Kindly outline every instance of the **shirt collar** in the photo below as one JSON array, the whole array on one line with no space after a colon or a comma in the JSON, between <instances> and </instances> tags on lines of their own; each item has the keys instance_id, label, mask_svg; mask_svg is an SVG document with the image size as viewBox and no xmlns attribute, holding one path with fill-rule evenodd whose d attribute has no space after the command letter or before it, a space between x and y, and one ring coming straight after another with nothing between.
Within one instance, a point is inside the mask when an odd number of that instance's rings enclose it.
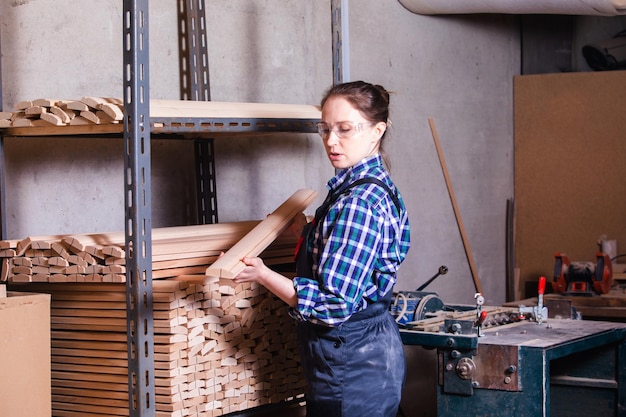
<instances>
[{"instance_id":1,"label":"shirt collar","mask_svg":"<svg viewBox=\"0 0 626 417\"><path fill-rule=\"evenodd\" d=\"M351 182L358 178L362 177L362 174L375 168L383 166L382 158L380 154L374 154L363 159L356 164L348 168L346 168L340 171L332 178L328 182L326 187L330 190L335 190L346 182Z\"/></svg>"}]
</instances>

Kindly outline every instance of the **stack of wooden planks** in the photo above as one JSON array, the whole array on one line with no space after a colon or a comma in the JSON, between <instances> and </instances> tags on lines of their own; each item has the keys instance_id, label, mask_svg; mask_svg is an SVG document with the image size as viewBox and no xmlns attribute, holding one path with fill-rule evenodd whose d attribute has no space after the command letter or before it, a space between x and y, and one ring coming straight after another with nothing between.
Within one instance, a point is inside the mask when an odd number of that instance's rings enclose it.
<instances>
[{"instance_id":1,"label":"stack of wooden planks","mask_svg":"<svg viewBox=\"0 0 626 417\"><path fill-rule=\"evenodd\" d=\"M186 276L205 275L204 282L220 278L233 278L244 266L240 259L246 256L262 256L267 264L278 264L291 263L296 245L297 233L283 233L299 214L313 201L317 194L314 190L300 189L261 222L254 221L183 227L154 229L151 242L152 278L157 279ZM125 235L119 232L106 234L33 237L12 241L8 240L0 241L0 257L2 264L0 281L19 282L126 282L126 254L124 248ZM211 270L214 263L219 265Z\"/></svg>"},{"instance_id":2,"label":"stack of wooden planks","mask_svg":"<svg viewBox=\"0 0 626 417\"><path fill-rule=\"evenodd\" d=\"M18 102L15 106L15 112L0 112L0 127L17 127L54 126L120 123L123 119L123 103L121 99L117 98L84 97L78 100L38 99Z\"/></svg>"},{"instance_id":3,"label":"stack of wooden planks","mask_svg":"<svg viewBox=\"0 0 626 417\"><path fill-rule=\"evenodd\" d=\"M286 305L256 284L244 284L234 287L228 283L193 284L186 281L172 279L153 281L155 385L157 417L217 416L300 397L304 391L297 351L295 322L287 314ZM105 283L75 284L16 284L16 290L51 294L52 366L52 385L53 415L60 417L95 416L128 416L128 383L125 285Z\"/></svg>"},{"instance_id":4,"label":"stack of wooden planks","mask_svg":"<svg viewBox=\"0 0 626 417\"><path fill-rule=\"evenodd\" d=\"M122 98L98 97L91 97L87 96L80 99L63 100L59 99L43 98L21 101L16 104L13 112L0 112L0 128L41 127L62 126L118 124L123 120L124 114L123 102ZM321 116L320 107L312 105L261 103L203 102L201 101L151 99L150 104L150 117L155 118L216 118L307 119L318 120Z\"/></svg>"},{"instance_id":5,"label":"stack of wooden planks","mask_svg":"<svg viewBox=\"0 0 626 417\"><path fill-rule=\"evenodd\" d=\"M218 257L264 222L246 221L208 225L153 229L153 301L156 403L157 417L216 416L294 398L304 393L296 347L295 323L287 314L286 305L256 284L235 284L229 279L208 279L204 272ZM126 311L126 287L123 282L124 250L123 233L51 236L0 242L4 276L14 291L51 293L52 366L53 415L60 417L91 416L128 416L128 385ZM296 235L281 234L260 254L268 265L292 263ZM109 283L106 274L98 275L96 268L116 267L119 279ZM59 258L72 263L63 271L55 269L61 264ZM81 265L79 259L89 259L87 266Z\"/></svg>"},{"instance_id":6,"label":"stack of wooden planks","mask_svg":"<svg viewBox=\"0 0 626 417\"><path fill-rule=\"evenodd\" d=\"M123 232L29 237L18 240L0 240L0 258L2 265L0 281L17 282L125 282L125 236ZM164 279L185 275L204 274L209 266L213 264L221 252L225 252L257 226L260 221L243 221L220 224L159 228L152 229L152 275L154 279ZM289 263L292 261L296 238L287 234L281 234L261 253L264 259L269 265Z\"/></svg>"},{"instance_id":7,"label":"stack of wooden planks","mask_svg":"<svg viewBox=\"0 0 626 417\"><path fill-rule=\"evenodd\" d=\"M225 277L238 268L242 256L261 256L267 265L292 265L298 234L285 232L294 217L308 206L317 194L311 190L299 190L264 220L152 229L152 272L156 408L158 417L217 416L301 397L304 391L297 350L295 321L288 316L287 305L256 283L237 284ZM0 258L2 262L2 280L8 281L14 291L51 293L51 326L53 415L57 417L97 416L128 416L128 353L125 271L126 257L123 232L103 234L31 237L13 241L0 241ZM210 267L218 259L223 260L216 276L210 273Z\"/></svg>"}]
</instances>

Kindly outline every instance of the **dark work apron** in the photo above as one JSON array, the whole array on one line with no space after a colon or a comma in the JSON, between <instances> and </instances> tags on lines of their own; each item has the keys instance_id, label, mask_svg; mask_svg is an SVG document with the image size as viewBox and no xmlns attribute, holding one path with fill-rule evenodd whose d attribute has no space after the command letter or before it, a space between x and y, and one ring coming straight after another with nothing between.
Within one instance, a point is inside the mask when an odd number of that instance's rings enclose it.
<instances>
[{"instance_id":1,"label":"dark work apron","mask_svg":"<svg viewBox=\"0 0 626 417\"><path fill-rule=\"evenodd\" d=\"M405 377L405 358L397 324L389 312L390 297L386 297L354 315L347 321L336 327L330 327L304 322L298 323L298 335L301 359L307 383L306 408L308 417L396 417L400 402L402 389Z\"/></svg>"},{"instance_id":2,"label":"dark work apron","mask_svg":"<svg viewBox=\"0 0 626 417\"><path fill-rule=\"evenodd\" d=\"M307 385L306 405L308 417L396 417L405 376L405 357L397 323L389 312L391 293L379 301L356 313L345 322L335 327L331 327L304 322L298 322L298 338L301 358ZM296 253L297 276L313 278L311 248L314 230L336 199L350 188L365 182L372 182L384 187L391 196L400 213L400 205L396 197L385 184L374 178L366 178L344 186L329 196L316 212L315 220L304 228Z\"/></svg>"}]
</instances>

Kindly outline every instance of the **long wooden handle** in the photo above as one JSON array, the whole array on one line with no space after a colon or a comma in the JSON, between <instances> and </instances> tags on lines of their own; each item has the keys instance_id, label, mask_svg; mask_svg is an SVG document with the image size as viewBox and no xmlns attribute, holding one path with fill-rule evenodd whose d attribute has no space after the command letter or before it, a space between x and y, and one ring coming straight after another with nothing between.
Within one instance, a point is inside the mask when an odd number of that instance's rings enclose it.
<instances>
[{"instance_id":1,"label":"long wooden handle","mask_svg":"<svg viewBox=\"0 0 626 417\"><path fill-rule=\"evenodd\" d=\"M476 291L482 294L483 293L480 279L478 275L466 235L464 227L454 193L443 154L433 119L429 118L428 120L440 163L443 173L455 216L458 226L470 268Z\"/></svg>"}]
</instances>

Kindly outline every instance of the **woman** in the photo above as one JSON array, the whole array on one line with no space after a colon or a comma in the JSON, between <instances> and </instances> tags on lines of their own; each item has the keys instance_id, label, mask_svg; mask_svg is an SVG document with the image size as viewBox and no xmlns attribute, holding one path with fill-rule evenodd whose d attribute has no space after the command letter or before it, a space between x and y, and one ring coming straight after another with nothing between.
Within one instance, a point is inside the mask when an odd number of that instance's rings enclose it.
<instances>
[{"instance_id":1,"label":"woman","mask_svg":"<svg viewBox=\"0 0 626 417\"><path fill-rule=\"evenodd\" d=\"M307 417L341 417L385 416L396 417L405 373L404 355L397 325L388 311L398 268L406 256L410 245L408 216L402 200L383 163L382 146L389 123L389 93L382 87L358 81L332 86L322 100L322 121L317 125L329 159L338 172L328 183L329 195L324 203L316 212L315 220L305 228L298 251L296 277L292 280L266 267L260 258L243 258L246 268L235 278L236 282L258 282L288 304L292 315L298 320L298 334L301 357L308 388L306 397Z\"/></svg>"}]
</instances>

